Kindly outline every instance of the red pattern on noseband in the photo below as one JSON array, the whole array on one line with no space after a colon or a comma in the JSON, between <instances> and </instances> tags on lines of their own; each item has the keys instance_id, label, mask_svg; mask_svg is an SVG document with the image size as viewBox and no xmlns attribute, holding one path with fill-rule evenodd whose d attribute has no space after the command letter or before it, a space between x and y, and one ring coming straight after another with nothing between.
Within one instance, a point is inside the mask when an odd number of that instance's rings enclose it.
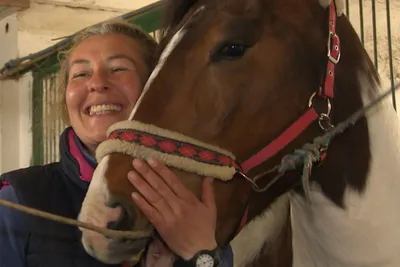
<instances>
[{"instance_id":1,"label":"red pattern on noseband","mask_svg":"<svg viewBox=\"0 0 400 267\"><path fill-rule=\"evenodd\" d=\"M137 144L159 151L163 153L192 159L196 161L219 166L234 167L236 170L241 171L241 169L234 159L215 151L202 147L161 136L140 131L133 129L119 129L110 133L108 137L109 140L115 139Z\"/></svg>"}]
</instances>

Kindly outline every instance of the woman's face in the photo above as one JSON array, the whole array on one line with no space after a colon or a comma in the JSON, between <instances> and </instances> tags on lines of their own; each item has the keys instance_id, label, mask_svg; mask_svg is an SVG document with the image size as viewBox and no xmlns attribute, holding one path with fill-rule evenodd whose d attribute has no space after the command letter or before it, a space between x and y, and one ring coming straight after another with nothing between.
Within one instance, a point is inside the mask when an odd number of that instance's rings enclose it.
<instances>
[{"instance_id":1,"label":"woman's face","mask_svg":"<svg viewBox=\"0 0 400 267\"><path fill-rule=\"evenodd\" d=\"M83 143L93 152L99 143L105 140L108 127L116 122L127 119L142 90L142 80L145 76L146 68L142 55L141 49L138 43L133 39L127 36L120 34L107 34L89 37L80 44L70 53L69 60L69 71L68 82L66 90L66 104L71 125Z\"/></svg>"}]
</instances>

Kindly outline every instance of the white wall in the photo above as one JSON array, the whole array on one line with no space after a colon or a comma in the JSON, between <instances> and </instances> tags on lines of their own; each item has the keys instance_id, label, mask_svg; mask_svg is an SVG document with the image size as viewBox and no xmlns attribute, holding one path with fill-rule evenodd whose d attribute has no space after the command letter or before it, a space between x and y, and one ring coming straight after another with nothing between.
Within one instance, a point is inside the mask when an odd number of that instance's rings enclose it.
<instances>
[{"instance_id":1,"label":"white wall","mask_svg":"<svg viewBox=\"0 0 400 267\"><path fill-rule=\"evenodd\" d=\"M155 0L62 0L33 0L29 9L19 12L18 11L19 32L19 50L20 56L24 56L30 53L36 52L54 44L60 40L53 40L53 39L67 36L93 24L121 15L140 8L155 2Z\"/></svg>"},{"instance_id":2,"label":"white wall","mask_svg":"<svg viewBox=\"0 0 400 267\"><path fill-rule=\"evenodd\" d=\"M20 90L18 81L0 81L0 152L0 171L18 168L20 165L19 159L20 151L19 152L20 144L19 140L20 130L20 123L19 96ZM5 62L18 56L18 47L17 43L18 37L18 24L16 16L12 15L0 21L0 66L3 66ZM7 23L9 29L7 34L5 30Z\"/></svg>"}]
</instances>

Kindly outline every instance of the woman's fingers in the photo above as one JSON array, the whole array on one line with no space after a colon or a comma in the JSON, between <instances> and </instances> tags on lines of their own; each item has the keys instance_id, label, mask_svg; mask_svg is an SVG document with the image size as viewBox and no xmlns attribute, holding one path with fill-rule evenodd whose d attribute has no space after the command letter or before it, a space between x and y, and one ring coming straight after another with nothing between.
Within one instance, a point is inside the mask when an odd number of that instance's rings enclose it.
<instances>
[{"instance_id":1,"label":"woman's fingers","mask_svg":"<svg viewBox=\"0 0 400 267\"><path fill-rule=\"evenodd\" d=\"M171 208L161 195L146 182L139 174L134 171L131 171L128 173L128 177L131 182L136 188L147 202L161 213L162 213L162 211L170 212Z\"/></svg>"},{"instance_id":2,"label":"woman's fingers","mask_svg":"<svg viewBox=\"0 0 400 267\"><path fill-rule=\"evenodd\" d=\"M139 159L134 159L133 161L133 165L136 170L151 187L160 195L166 200L168 204L173 204L170 202L172 202L176 201L176 197L173 192L165 182L164 182L162 178L161 180L157 173L152 170L146 163Z\"/></svg>"},{"instance_id":3,"label":"woman's fingers","mask_svg":"<svg viewBox=\"0 0 400 267\"><path fill-rule=\"evenodd\" d=\"M202 202L207 206L212 209L216 210L215 197L213 183L213 178L209 177L205 177L203 181L202 188Z\"/></svg>"},{"instance_id":4,"label":"woman's fingers","mask_svg":"<svg viewBox=\"0 0 400 267\"><path fill-rule=\"evenodd\" d=\"M164 222L161 214L159 213L157 209L156 209L145 200L138 192L134 192L133 194L132 192L132 198L135 203L138 207L143 213L150 222L154 225L157 225Z\"/></svg>"},{"instance_id":5,"label":"woman's fingers","mask_svg":"<svg viewBox=\"0 0 400 267\"><path fill-rule=\"evenodd\" d=\"M154 158L150 158L149 157L148 162L151 167L165 182L174 193L183 200L186 201L190 201L194 197L195 197L191 191L186 188L175 174L167 167L158 160Z\"/></svg>"},{"instance_id":6,"label":"woman's fingers","mask_svg":"<svg viewBox=\"0 0 400 267\"><path fill-rule=\"evenodd\" d=\"M133 161L132 163L137 172L133 171L130 173L129 178L140 193L133 193L132 198L138 207L155 227L162 238L175 253L185 259L189 259L199 251L205 249L210 249L215 248L216 208L212 179L206 177L203 182L202 201L197 199L195 195L184 186L175 174L166 167L160 162L154 159L149 159L149 167L145 162L138 160Z\"/></svg>"}]
</instances>

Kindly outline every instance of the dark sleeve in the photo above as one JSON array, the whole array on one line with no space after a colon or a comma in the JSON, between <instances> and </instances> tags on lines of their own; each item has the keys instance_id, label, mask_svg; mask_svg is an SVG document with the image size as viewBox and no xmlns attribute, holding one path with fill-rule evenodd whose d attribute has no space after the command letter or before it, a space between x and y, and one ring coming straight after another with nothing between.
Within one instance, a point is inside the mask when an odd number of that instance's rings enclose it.
<instances>
[{"instance_id":1,"label":"dark sleeve","mask_svg":"<svg viewBox=\"0 0 400 267\"><path fill-rule=\"evenodd\" d=\"M221 249L221 257L222 261L219 267L233 267L233 254L231 246L228 243L228 245L222 248Z\"/></svg>"},{"instance_id":2,"label":"dark sleeve","mask_svg":"<svg viewBox=\"0 0 400 267\"><path fill-rule=\"evenodd\" d=\"M24 249L27 243L29 234L24 223L24 219L23 214L13 209L5 207L0 205L0 267L25 267L25 256ZM6 186L0 190L0 199L16 203L18 203L18 199L12 186Z\"/></svg>"}]
</instances>

